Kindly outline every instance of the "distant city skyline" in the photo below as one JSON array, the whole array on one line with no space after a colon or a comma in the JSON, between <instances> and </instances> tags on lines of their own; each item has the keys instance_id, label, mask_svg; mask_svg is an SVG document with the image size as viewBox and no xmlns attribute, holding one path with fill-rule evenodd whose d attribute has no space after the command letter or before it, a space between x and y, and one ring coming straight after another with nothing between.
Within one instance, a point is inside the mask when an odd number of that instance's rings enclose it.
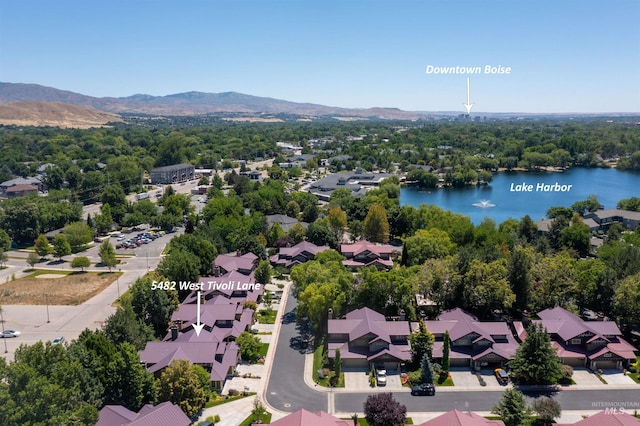
<instances>
[{"instance_id":1,"label":"distant city skyline","mask_svg":"<svg viewBox=\"0 0 640 426\"><path fill-rule=\"evenodd\" d=\"M593 113L640 112L640 1L553 0L440 0L262 1L248 0L222 1L118 0L98 2L26 0L0 3L0 81L38 84L98 97L125 97L140 93L159 96L192 91L216 93L233 91L258 96L348 108L391 107L411 111L466 111L468 76L471 114L510 112L533 113Z\"/></svg>"}]
</instances>

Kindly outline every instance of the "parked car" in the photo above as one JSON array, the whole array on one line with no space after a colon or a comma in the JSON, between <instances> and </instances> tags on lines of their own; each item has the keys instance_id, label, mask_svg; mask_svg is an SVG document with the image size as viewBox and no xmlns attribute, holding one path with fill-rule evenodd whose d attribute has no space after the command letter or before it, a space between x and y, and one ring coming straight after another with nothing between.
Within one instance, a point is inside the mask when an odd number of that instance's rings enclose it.
<instances>
[{"instance_id":1,"label":"parked car","mask_svg":"<svg viewBox=\"0 0 640 426\"><path fill-rule=\"evenodd\" d=\"M415 386L411 386L411 394L415 396L431 396L435 395L435 387L433 383L423 383Z\"/></svg>"},{"instance_id":2,"label":"parked car","mask_svg":"<svg viewBox=\"0 0 640 426\"><path fill-rule=\"evenodd\" d=\"M52 341L53 346L54 345L58 345L64 343L65 339L63 336L60 336L56 338Z\"/></svg>"},{"instance_id":3,"label":"parked car","mask_svg":"<svg viewBox=\"0 0 640 426\"><path fill-rule=\"evenodd\" d=\"M505 385L507 384L509 379L508 374L506 371L501 368L497 368L493 371L498 381L501 385Z\"/></svg>"},{"instance_id":4,"label":"parked car","mask_svg":"<svg viewBox=\"0 0 640 426\"><path fill-rule=\"evenodd\" d=\"M386 374L386 370L383 368L376 368L376 377L377 385L380 386L386 386L387 377Z\"/></svg>"},{"instance_id":5,"label":"parked car","mask_svg":"<svg viewBox=\"0 0 640 426\"><path fill-rule=\"evenodd\" d=\"M3 338L10 338L17 337L21 335L21 332L19 331L8 329L10 330L5 330L0 333L0 337Z\"/></svg>"}]
</instances>

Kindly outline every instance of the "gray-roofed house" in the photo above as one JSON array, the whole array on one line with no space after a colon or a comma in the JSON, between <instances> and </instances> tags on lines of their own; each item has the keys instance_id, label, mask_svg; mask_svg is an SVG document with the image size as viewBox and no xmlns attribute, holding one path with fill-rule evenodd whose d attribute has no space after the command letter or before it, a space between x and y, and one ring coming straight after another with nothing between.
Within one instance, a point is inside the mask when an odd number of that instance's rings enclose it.
<instances>
[{"instance_id":1,"label":"gray-roofed house","mask_svg":"<svg viewBox=\"0 0 640 426\"><path fill-rule=\"evenodd\" d=\"M19 177L9 180L0 183L0 192L5 193L8 189L17 185L32 185L36 187L38 191L43 191L44 186L39 175L34 177L26 177L28 178Z\"/></svg>"},{"instance_id":2,"label":"gray-roofed house","mask_svg":"<svg viewBox=\"0 0 640 426\"><path fill-rule=\"evenodd\" d=\"M272 215L266 215L267 225L269 229L277 222L285 233L288 233L292 226L299 223L305 228L307 228L309 224L306 222L300 221L296 218L281 214L276 214Z\"/></svg>"},{"instance_id":3,"label":"gray-roofed house","mask_svg":"<svg viewBox=\"0 0 640 426\"><path fill-rule=\"evenodd\" d=\"M37 194L38 190L37 186L29 184L19 184L10 187L6 189L5 193L8 198L16 198L23 197L30 194Z\"/></svg>"},{"instance_id":4,"label":"gray-roofed house","mask_svg":"<svg viewBox=\"0 0 640 426\"><path fill-rule=\"evenodd\" d=\"M366 240L361 240L353 244L344 244L340 246L340 252L346 259L342 262L348 269L355 270L361 267L374 266L379 269L389 269L393 267L392 255L395 251L391 245L385 244L378 244L370 242Z\"/></svg>"},{"instance_id":5,"label":"gray-roofed house","mask_svg":"<svg viewBox=\"0 0 640 426\"><path fill-rule=\"evenodd\" d=\"M144 406L136 413L120 405L107 405L102 408L99 413L99 419L95 426L187 426L192 424L191 420L186 415L179 406L169 401L166 401L154 406L150 404Z\"/></svg>"},{"instance_id":6,"label":"gray-roofed house","mask_svg":"<svg viewBox=\"0 0 640 426\"><path fill-rule=\"evenodd\" d=\"M380 185L383 180L397 175L386 173L374 173L368 172L356 171L352 172L335 173L311 183L309 187L309 192L315 195L321 200L328 201L333 191L339 188L345 188L351 191L351 195L363 195L367 188Z\"/></svg>"},{"instance_id":7,"label":"gray-roofed house","mask_svg":"<svg viewBox=\"0 0 640 426\"><path fill-rule=\"evenodd\" d=\"M303 241L291 247L284 247L280 248L278 253L270 257L270 262L275 266L282 266L288 268L314 259L317 254L323 251L330 249L328 246L319 246L307 241Z\"/></svg>"},{"instance_id":8,"label":"gray-roofed house","mask_svg":"<svg viewBox=\"0 0 640 426\"><path fill-rule=\"evenodd\" d=\"M449 330L450 340L450 366L469 366L473 367L502 366L514 357L519 345L512 334L506 322L494 322L480 321L474 316L459 308L443 312L434 321L425 321L425 326L434 336L435 340L432 354L435 359L442 359L445 332ZM411 325L414 331L418 329L418 322Z\"/></svg>"},{"instance_id":9,"label":"gray-roofed house","mask_svg":"<svg viewBox=\"0 0 640 426\"><path fill-rule=\"evenodd\" d=\"M184 182L195 178L195 166L188 164L175 164L152 169L150 173L151 184L168 184Z\"/></svg>"},{"instance_id":10,"label":"gray-roofed house","mask_svg":"<svg viewBox=\"0 0 640 426\"><path fill-rule=\"evenodd\" d=\"M384 364L387 369L399 371L400 364L411 360L411 352L408 337L411 331L408 322L403 320L397 321L388 321L385 316L371 309L365 307L348 313L344 319L328 319L328 356L333 359L335 355L335 350L339 348L342 361L345 368L368 368L375 364Z\"/></svg>"},{"instance_id":11,"label":"gray-roofed house","mask_svg":"<svg viewBox=\"0 0 640 426\"><path fill-rule=\"evenodd\" d=\"M640 212L616 209L610 209L606 210L598 210L595 212L585 214L585 220L591 220L597 224L597 230L607 231L612 223L619 223L626 229L634 231L640 224Z\"/></svg>"},{"instance_id":12,"label":"gray-roofed house","mask_svg":"<svg viewBox=\"0 0 640 426\"><path fill-rule=\"evenodd\" d=\"M622 369L627 363L635 361L635 348L622 338L622 334L617 325L614 321L585 321L574 314L560 307L550 308L537 313L540 320L531 321L542 324L549 334L552 341L552 345L556 348L561 359L564 364L587 367L593 369L602 369L613 368Z\"/></svg>"}]
</instances>

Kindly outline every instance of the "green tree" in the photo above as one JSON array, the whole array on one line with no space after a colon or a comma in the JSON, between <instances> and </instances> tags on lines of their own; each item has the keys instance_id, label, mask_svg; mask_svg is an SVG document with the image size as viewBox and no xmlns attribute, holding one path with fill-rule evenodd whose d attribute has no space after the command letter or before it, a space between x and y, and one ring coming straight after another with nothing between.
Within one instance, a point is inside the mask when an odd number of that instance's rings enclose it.
<instances>
[{"instance_id":1,"label":"green tree","mask_svg":"<svg viewBox=\"0 0 640 426\"><path fill-rule=\"evenodd\" d=\"M260 356L260 351L262 343L259 337L252 334L248 332L244 331L236 338L236 344L238 345L242 358L252 363L257 361Z\"/></svg>"},{"instance_id":2,"label":"green tree","mask_svg":"<svg viewBox=\"0 0 640 426\"><path fill-rule=\"evenodd\" d=\"M95 226L98 234L103 235L107 234L112 228L113 222L113 218L111 212L111 208L109 204L103 204L101 210L101 214L95 216Z\"/></svg>"},{"instance_id":3,"label":"green tree","mask_svg":"<svg viewBox=\"0 0 640 426\"><path fill-rule=\"evenodd\" d=\"M34 247L36 253L41 257L39 258L44 258L51 253L51 248L49 244L49 242L45 235L41 234L37 237Z\"/></svg>"},{"instance_id":4,"label":"green tree","mask_svg":"<svg viewBox=\"0 0 640 426\"><path fill-rule=\"evenodd\" d=\"M109 240L105 240L101 245L99 249L99 254L101 261L102 265L108 267L110 273L112 268L116 266L118 261L117 260L115 250L113 246Z\"/></svg>"},{"instance_id":5,"label":"green tree","mask_svg":"<svg viewBox=\"0 0 640 426\"><path fill-rule=\"evenodd\" d=\"M82 222L75 222L69 224L65 226L63 232L68 241L71 246L72 252L76 253L86 244L93 240L93 232L91 228Z\"/></svg>"},{"instance_id":6,"label":"green tree","mask_svg":"<svg viewBox=\"0 0 640 426\"><path fill-rule=\"evenodd\" d=\"M127 342L123 342L111 361L107 366L106 375L105 396L107 404L120 404L128 408L133 411L137 411L144 405L148 403L154 403L156 400L156 392L155 381L153 375L147 372L140 362L140 359L135 347Z\"/></svg>"},{"instance_id":7,"label":"green tree","mask_svg":"<svg viewBox=\"0 0 640 426\"><path fill-rule=\"evenodd\" d=\"M163 371L158 380L158 401L169 401L179 405L182 410L188 416L192 416L202 409L207 401L206 395L196 371L189 366L189 361L182 359L172 360L167 368Z\"/></svg>"},{"instance_id":8,"label":"green tree","mask_svg":"<svg viewBox=\"0 0 640 426\"><path fill-rule=\"evenodd\" d=\"M292 238L294 240L295 244L297 244L301 242L306 238L307 230L302 224L298 223L296 223L289 229L288 236Z\"/></svg>"},{"instance_id":9,"label":"green tree","mask_svg":"<svg viewBox=\"0 0 640 426\"><path fill-rule=\"evenodd\" d=\"M370 208L368 213L364 221L364 234L366 239L372 242L386 243L389 239L389 224L387 218L386 209L381 205L374 204Z\"/></svg>"},{"instance_id":10,"label":"green tree","mask_svg":"<svg viewBox=\"0 0 640 426\"><path fill-rule=\"evenodd\" d=\"M613 307L615 314L621 323L625 326L640 324L640 309L637 308L640 306L640 273L626 277L620 282L615 291L613 302Z\"/></svg>"},{"instance_id":11,"label":"green tree","mask_svg":"<svg viewBox=\"0 0 640 426\"><path fill-rule=\"evenodd\" d=\"M500 416L505 425L506 426L521 426L525 418L529 415L530 411L527 406L525 397L521 392L516 389L508 389L503 392L502 399L492 408L491 412Z\"/></svg>"},{"instance_id":12,"label":"green tree","mask_svg":"<svg viewBox=\"0 0 640 426\"><path fill-rule=\"evenodd\" d=\"M173 250L161 260L157 268L157 271L166 278L171 281L186 281L197 282L200 276L199 272L200 266L199 260L189 252L183 249L179 249L177 250Z\"/></svg>"},{"instance_id":13,"label":"green tree","mask_svg":"<svg viewBox=\"0 0 640 426\"><path fill-rule=\"evenodd\" d=\"M309 224L307 229L306 236L307 241L317 245L327 245L333 248L337 248L337 241L334 235L330 230L324 221L320 220Z\"/></svg>"},{"instance_id":14,"label":"green tree","mask_svg":"<svg viewBox=\"0 0 640 426\"><path fill-rule=\"evenodd\" d=\"M329 210L327 216L329 228L332 232L338 242L342 241L343 234L346 229L347 225L347 217L345 212L339 207L335 207L330 209Z\"/></svg>"},{"instance_id":15,"label":"green tree","mask_svg":"<svg viewBox=\"0 0 640 426\"><path fill-rule=\"evenodd\" d=\"M422 360L425 355L431 357L434 340L435 340L433 335L427 328L424 321L419 321L419 326L418 330L411 333L408 338L411 345L412 358L416 366Z\"/></svg>"},{"instance_id":16,"label":"green tree","mask_svg":"<svg viewBox=\"0 0 640 426\"><path fill-rule=\"evenodd\" d=\"M342 363L340 349L336 347L335 351L334 362L333 360L335 379L339 382L342 371Z\"/></svg>"},{"instance_id":17,"label":"green tree","mask_svg":"<svg viewBox=\"0 0 640 426\"><path fill-rule=\"evenodd\" d=\"M429 354L425 353L422 358L421 363L421 376L420 376L422 383L434 383L434 373L433 366Z\"/></svg>"},{"instance_id":18,"label":"green tree","mask_svg":"<svg viewBox=\"0 0 640 426\"><path fill-rule=\"evenodd\" d=\"M115 313L107 318L104 325L104 332L108 339L118 347L125 342L132 344L138 350L143 350L147 342L154 339L154 333L152 328L137 317L130 306L119 306Z\"/></svg>"},{"instance_id":19,"label":"green tree","mask_svg":"<svg viewBox=\"0 0 640 426\"><path fill-rule=\"evenodd\" d=\"M37 264L40 260L40 256L39 256L34 252L29 252L29 253L27 257L27 264L31 267L29 268L34 268L35 264Z\"/></svg>"},{"instance_id":20,"label":"green tree","mask_svg":"<svg viewBox=\"0 0 640 426\"><path fill-rule=\"evenodd\" d=\"M160 291L152 289L152 282L151 278L146 277L142 278L138 278L130 288L131 300L131 306L137 318L152 328L155 336L161 338L166 334L173 313L178 306L178 297L176 290Z\"/></svg>"},{"instance_id":21,"label":"green tree","mask_svg":"<svg viewBox=\"0 0 640 426\"><path fill-rule=\"evenodd\" d=\"M529 251L519 246L512 251L508 261L507 270L507 277L512 291L515 295L515 307L520 313L528 307L530 290L531 290L531 256Z\"/></svg>"},{"instance_id":22,"label":"green tree","mask_svg":"<svg viewBox=\"0 0 640 426\"><path fill-rule=\"evenodd\" d=\"M211 264L217 255L218 253L215 246L204 234L197 232L198 233L185 234L172 238L169 244L169 256L176 250L183 250L187 252L197 259L199 264L198 273L202 276L206 276L211 273Z\"/></svg>"},{"instance_id":23,"label":"green tree","mask_svg":"<svg viewBox=\"0 0 640 426\"><path fill-rule=\"evenodd\" d=\"M443 354L441 363L442 367L442 371L447 372L449 371L450 367L450 337L449 332L450 331L446 330L444 335L443 342Z\"/></svg>"},{"instance_id":24,"label":"green tree","mask_svg":"<svg viewBox=\"0 0 640 426\"><path fill-rule=\"evenodd\" d=\"M112 216L112 220L120 224L127 210L128 202L123 187L118 184L113 184L105 187L101 195L101 201L104 207L107 203L110 207L110 215ZM131 171L137 173L136 168ZM138 185L139 180L133 183Z\"/></svg>"},{"instance_id":25,"label":"green tree","mask_svg":"<svg viewBox=\"0 0 640 426\"><path fill-rule=\"evenodd\" d=\"M541 421L542 420L545 426L554 423L554 419L561 417L561 406L555 399L542 397L534 400L532 405L533 411L535 411Z\"/></svg>"},{"instance_id":26,"label":"green tree","mask_svg":"<svg viewBox=\"0 0 640 426\"><path fill-rule=\"evenodd\" d=\"M2 229L0 229L0 249L2 249L5 251L9 251L11 248L11 239L7 233L7 232Z\"/></svg>"},{"instance_id":27,"label":"green tree","mask_svg":"<svg viewBox=\"0 0 640 426\"><path fill-rule=\"evenodd\" d=\"M53 244L53 252L54 256L60 260L65 256L71 254L71 247L64 234L60 233L54 237Z\"/></svg>"},{"instance_id":28,"label":"green tree","mask_svg":"<svg viewBox=\"0 0 640 426\"><path fill-rule=\"evenodd\" d=\"M8 255L3 251L5 250L0 249L0 268L4 268L5 263L7 262L9 258Z\"/></svg>"},{"instance_id":29,"label":"green tree","mask_svg":"<svg viewBox=\"0 0 640 426\"><path fill-rule=\"evenodd\" d=\"M74 268L81 268L82 272L84 272L84 268L90 267L91 263L89 258L85 256L77 256L72 259L71 263L71 267Z\"/></svg>"},{"instance_id":30,"label":"green tree","mask_svg":"<svg viewBox=\"0 0 640 426\"><path fill-rule=\"evenodd\" d=\"M456 245L451 241L447 232L436 228L425 230L418 230L414 236L406 238L405 243L407 250L409 262L407 266L419 265L428 259L435 258L443 258L451 254L455 251Z\"/></svg>"},{"instance_id":31,"label":"green tree","mask_svg":"<svg viewBox=\"0 0 640 426\"><path fill-rule=\"evenodd\" d=\"M562 377L562 363L554 347L552 347L549 335L541 324L531 324L527 330L527 336L521 345L516 351L514 359L509 362L510 374L513 380L519 384L531 385L555 383Z\"/></svg>"},{"instance_id":32,"label":"green tree","mask_svg":"<svg viewBox=\"0 0 640 426\"><path fill-rule=\"evenodd\" d=\"M270 283L271 279L272 269L268 260L264 260L259 263L256 269L254 274L256 281L261 284L266 284Z\"/></svg>"}]
</instances>

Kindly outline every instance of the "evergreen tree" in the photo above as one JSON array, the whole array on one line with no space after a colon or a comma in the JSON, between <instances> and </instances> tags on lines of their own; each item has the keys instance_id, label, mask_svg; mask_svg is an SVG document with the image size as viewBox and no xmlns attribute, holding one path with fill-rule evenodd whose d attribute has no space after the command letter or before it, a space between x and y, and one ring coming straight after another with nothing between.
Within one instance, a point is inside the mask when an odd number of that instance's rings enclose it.
<instances>
[{"instance_id":1,"label":"evergreen tree","mask_svg":"<svg viewBox=\"0 0 640 426\"><path fill-rule=\"evenodd\" d=\"M334 364L334 369L336 381L339 382L341 373L342 363L340 351L339 347L338 349L337 347L335 351Z\"/></svg>"},{"instance_id":2,"label":"evergreen tree","mask_svg":"<svg viewBox=\"0 0 640 426\"><path fill-rule=\"evenodd\" d=\"M449 371L450 365L450 337L449 332L450 331L446 330L444 335L443 348L443 353L441 365L442 365L442 371L447 372Z\"/></svg>"},{"instance_id":3,"label":"evergreen tree","mask_svg":"<svg viewBox=\"0 0 640 426\"><path fill-rule=\"evenodd\" d=\"M527 330L527 337L521 345L516 351L515 358L509 362L510 374L514 381L520 384L544 384L555 383L558 379L562 377L562 363L554 348L552 347L549 335L541 324L531 324Z\"/></svg>"},{"instance_id":4,"label":"evergreen tree","mask_svg":"<svg viewBox=\"0 0 640 426\"><path fill-rule=\"evenodd\" d=\"M507 273L512 292L514 293L516 298L515 305L516 310L521 313L523 311L528 308L531 278L530 272L531 268L531 259L527 251L521 247L516 247L512 252L508 262Z\"/></svg>"},{"instance_id":5,"label":"evergreen tree","mask_svg":"<svg viewBox=\"0 0 640 426\"><path fill-rule=\"evenodd\" d=\"M433 366L430 359L429 355L425 353L421 361L421 379L422 383L434 383L434 375Z\"/></svg>"},{"instance_id":6,"label":"evergreen tree","mask_svg":"<svg viewBox=\"0 0 640 426\"><path fill-rule=\"evenodd\" d=\"M503 392L501 400L492 408L491 412L500 416L505 425L506 426L520 426L523 424L523 420L528 416L530 412L526 404L526 401L524 395L516 389L508 389Z\"/></svg>"},{"instance_id":7,"label":"evergreen tree","mask_svg":"<svg viewBox=\"0 0 640 426\"><path fill-rule=\"evenodd\" d=\"M434 338L427 328L423 321L420 321L418 331L414 332L409 335L409 340L411 344L412 355L414 364L417 365L423 358L426 353L430 357L431 357Z\"/></svg>"}]
</instances>

